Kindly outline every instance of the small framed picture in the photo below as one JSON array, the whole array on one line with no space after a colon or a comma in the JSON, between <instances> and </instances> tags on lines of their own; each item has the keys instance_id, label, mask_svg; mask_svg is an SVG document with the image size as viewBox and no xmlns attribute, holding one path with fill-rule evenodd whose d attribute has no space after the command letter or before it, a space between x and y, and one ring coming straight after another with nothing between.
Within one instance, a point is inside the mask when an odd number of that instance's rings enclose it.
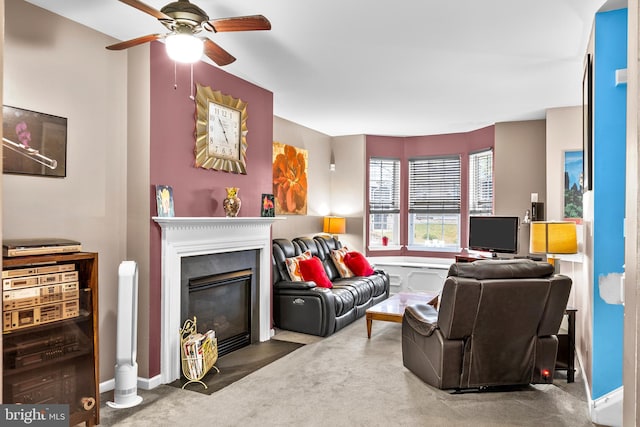
<instances>
[{"instance_id":1,"label":"small framed picture","mask_svg":"<svg viewBox=\"0 0 640 427\"><path fill-rule=\"evenodd\" d=\"M171 186L165 185L156 185L157 216L160 217L174 217L175 215L174 210L173 191Z\"/></svg>"},{"instance_id":2,"label":"small framed picture","mask_svg":"<svg viewBox=\"0 0 640 427\"><path fill-rule=\"evenodd\" d=\"M275 215L274 194L262 194L261 211L261 217L274 217Z\"/></svg>"}]
</instances>

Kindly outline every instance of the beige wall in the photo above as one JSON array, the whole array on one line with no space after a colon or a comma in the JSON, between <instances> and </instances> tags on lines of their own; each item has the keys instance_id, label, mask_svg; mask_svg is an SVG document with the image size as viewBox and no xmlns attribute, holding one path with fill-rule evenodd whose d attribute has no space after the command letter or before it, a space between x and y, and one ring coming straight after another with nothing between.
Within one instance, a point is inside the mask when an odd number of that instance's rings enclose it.
<instances>
[{"instance_id":1,"label":"beige wall","mask_svg":"<svg viewBox=\"0 0 640 427\"><path fill-rule=\"evenodd\" d=\"M547 182L547 220L563 220L564 156L565 151L582 150L582 106L569 107L549 109L546 114L547 128L546 160ZM576 349L583 368L587 383L591 384L591 345L593 332L591 303L592 299L592 289L584 279L584 258L582 254L564 257L560 265L560 272L569 275L573 281L572 292L568 304L578 309L576 316ZM584 231L584 225L577 225L580 250L583 253Z\"/></svg>"},{"instance_id":2,"label":"beige wall","mask_svg":"<svg viewBox=\"0 0 640 427\"><path fill-rule=\"evenodd\" d=\"M105 380L113 377L115 358L115 315L118 265L125 257L126 179L126 90L127 74L125 57L106 50L104 46L114 43L113 39L21 1L11 1L6 4L3 87L5 104L68 118L67 143L67 178L58 178L12 175L3 175L3 237L10 238L61 237L80 240L85 250L99 252L100 378Z\"/></svg>"},{"instance_id":3,"label":"beige wall","mask_svg":"<svg viewBox=\"0 0 640 427\"><path fill-rule=\"evenodd\" d=\"M128 84L127 88L128 100L127 106L128 114L127 138L129 142L127 156L127 184L126 251L127 259L137 261L139 275L138 304L138 350L139 377L149 378L149 310L150 306L149 289L150 241L149 221L152 214L150 210L150 83L150 58L149 45L147 44L119 53L128 57Z\"/></svg>"},{"instance_id":4,"label":"beige wall","mask_svg":"<svg viewBox=\"0 0 640 427\"><path fill-rule=\"evenodd\" d=\"M277 221L272 228L273 238L291 238L322 233L323 216L328 215L344 216L346 220L346 233L339 236L340 240L354 250L364 251L363 241L364 231L363 213L365 209L365 135L332 137L278 117L274 117L274 141L307 149L309 157L308 186L308 211L306 216L287 215L285 221ZM335 171L329 171L332 152L336 163Z\"/></svg>"},{"instance_id":5,"label":"beige wall","mask_svg":"<svg viewBox=\"0 0 640 427\"><path fill-rule=\"evenodd\" d=\"M276 221L272 228L272 234L274 238L292 238L300 236L316 234L322 231L322 217L331 214L331 179L329 167L331 148L331 137L316 131L278 117L274 117L273 130L273 140L285 144L308 150L309 165L308 170L308 207L306 216L296 215L286 215L286 221Z\"/></svg>"},{"instance_id":6,"label":"beige wall","mask_svg":"<svg viewBox=\"0 0 640 427\"><path fill-rule=\"evenodd\" d=\"M547 124L546 131L547 142L546 147L546 175L547 179L546 186L546 208L548 220L563 220L564 179L564 152L582 150L582 109L579 105L573 107L556 108L547 110L546 117Z\"/></svg>"},{"instance_id":7,"label":"beige wall","mask_svg":"<svg viewBox=\"0 0 640 427\"><path fill-rule=\"evenodd\" d=\"M507 122L495 124L494 182L495 215L519 216L522 221L526 209L531 209L531 193L538 193L538 201L546 203L545 150L545 129L546 125L543 119L533 121ZM521 224L519 254L524 255L528 254L529 236L529 226Z\"/></svg>"},{"instance_id":8,"label":"beige wall","mask_svg":"<svg viewBox=\"0 0 640 427\"><path fill-rule=\"evenodd\" d=\"M331 146L335 157L336 166L335 171L331 173L331 206L332 214L346 217L346 234L340 236L340 240L351 249L364 253L364 244L365 226L364 215L367 191L366 187L365 152L366 138L364 135L333 137Z\"/></svg>"}]
</instances>

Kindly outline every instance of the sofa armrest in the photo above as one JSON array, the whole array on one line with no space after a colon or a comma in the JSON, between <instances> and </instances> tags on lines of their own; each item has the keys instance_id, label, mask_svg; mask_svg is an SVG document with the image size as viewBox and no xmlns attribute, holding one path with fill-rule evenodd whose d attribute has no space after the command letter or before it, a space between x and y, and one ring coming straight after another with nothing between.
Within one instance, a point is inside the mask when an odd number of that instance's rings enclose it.
<instances>
[{"instance_id":1,"label":"sofa armrest","mask_svg":"<svg viewBox=\"0 0 640 427\"><path fill-rule=\"evenodd\" d=\"M409 325L418 333L424 336L431 336L432 334L438 327L437 321L438 317L438 312L433 306L426 304L417 304L406 307L404 315Z\"/></svg>"},{"instance_id":2,"label":"sofa armrest","mask_svg":"<svg viewBox=\"0 0 640 427\"><path fill-rule=\"evenodd\" d=\"M292 289L307 290L315 288L316 286L315 282L311 281L279 281L274 284L274 288L277 290L282 289Z\"/></svg>"},{"instance_id":3,"label":"sofa armrest","mask_svg":"<svg viewBox=\"0 0 640 427\"><path fill-rule=\"evenodd\" d=\"M274 323L279 328L313 335L326 336L334 332L335 328L335 298L330 289L314 286L307 289L299 287L274 288L273 302L274 306ZM293 282L297 284L314 282Z\"/></svg>"}]
</instances>

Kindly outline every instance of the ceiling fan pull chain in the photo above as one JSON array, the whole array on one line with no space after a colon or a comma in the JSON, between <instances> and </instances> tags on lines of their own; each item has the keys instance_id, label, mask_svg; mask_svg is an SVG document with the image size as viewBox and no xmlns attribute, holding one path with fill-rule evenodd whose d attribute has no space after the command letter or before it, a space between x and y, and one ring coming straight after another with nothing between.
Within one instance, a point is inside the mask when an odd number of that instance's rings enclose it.
<instances>
[{"instance_id":1,"label":"ceiling fan pull chain","mask_svg":"<svg viewBox=\"0 0 640 427\"><path fill-rule=\"evenodd\" d=\"M177 64L175 60L174 63L174 90L177 90Z\"/></svg>"},{"instance_id":2,"label":"ceiling fan pull chain","mask_svg":"<svg viewBox=\"0 0 640 427\"><path fill-rule=\"evenodd\" d=\"M193 87L194 89L193 78L193 64L194 63L190 64L190 74L191 78L190 87L190 94L189 98L192 100L194 100Z\"/></svg>"}]
</instances>

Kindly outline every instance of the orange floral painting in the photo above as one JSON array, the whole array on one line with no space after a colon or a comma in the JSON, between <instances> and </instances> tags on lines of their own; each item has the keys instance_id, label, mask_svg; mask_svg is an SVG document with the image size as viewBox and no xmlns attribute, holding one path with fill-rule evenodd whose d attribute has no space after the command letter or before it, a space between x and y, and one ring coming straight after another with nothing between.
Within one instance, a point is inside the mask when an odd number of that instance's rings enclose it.
<instances>
[{"instance_id":1,"label":"orange floral painting","mask_svg":"<svg viewBox=\"0 0 640 427\"><path fill-rule=\"evenodd\" d=\"M273 142L273 190L275 201L275 211L276 215L283 214L291 214L306 215L307 211L307 193L308 189L307 176L308 154L307 150L276 142Z\"/></svg>"}]
</instances>

